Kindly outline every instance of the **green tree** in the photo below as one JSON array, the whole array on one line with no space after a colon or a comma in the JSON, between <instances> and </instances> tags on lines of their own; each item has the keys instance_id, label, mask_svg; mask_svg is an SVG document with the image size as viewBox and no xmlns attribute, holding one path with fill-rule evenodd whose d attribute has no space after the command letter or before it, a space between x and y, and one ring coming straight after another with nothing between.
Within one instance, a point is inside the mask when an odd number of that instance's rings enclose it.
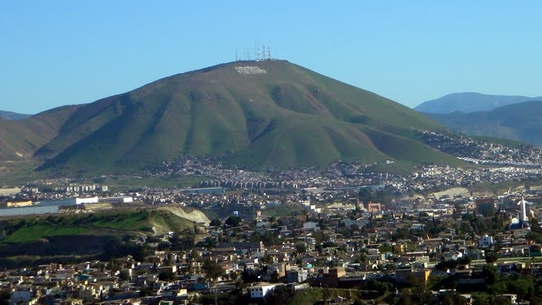
<instances>
[{"instance_id":1,"label":"green tree","mask_svg":"<svg viewBox=\"0 0 542 305\"><path fill-rule=\"evenodd\" d=\"M307 248L305 243L297 243L296 245L295 243L295 248L297 252L297 253L301 254L305 253Z\"/></svg>"},{"instance_id":2,"label":"green tree","mask_svg":"<svg viewBox=\"0 0 542 305\"><path fill-rule=\"evenodd\" d=\"M499 272L496 266L495 266L487 264L483 267L483 273L486 285L492 285L496 283L499 279Z\"/></svg>"},{"instance_id":3,"label":"green tree","mask_svg":"<svg viewBox=\"0 0 542 305\"><path fill-rule=\"evenodd\" d=\"M164 281L173 281L175 278L175 276L173 272L169 271L161 271L158 275L159 280Z\"/></svg>"},{"instance_id":4,"label":"green tree","mask_svg":"<svg viewBox=\"0 0 542 305\"><path fill-rule=\"evenodd\" d=\"M213 285L215 284L217 279L224 274L224 271L222 267L217 263L208 259L209 260L205 260L203 264L202 269L206 275L206 279L207 277L211 281Z\"/></svg>"},{"instance_id":5,"label":"green tree","mask_svg":"<svg viewBox=\"0 0 542 305\"><path fill-rule=\"evenodd\" d=\"M537 243L542 243L542 234L541 234L537 232L531 231L525 237L526 239L534 241Z\"/></svg>"},{"instance_id":6,"label":"green tree","mask_svg":"<svg viewBox=\"0 0 542 305\"><path fill-rule=\"evenodd\" d=\"M294 288L290 286L278 285L280 286L277 286L267 294L265 298L266 304L275 305L282 305L289 304L289 302L292 298L294 296L295 292Z\"/></svg>"},{"instance_id":7,"label":"green tree","mask_svg":"<svg viewBox=\"0 0 542 305\"><path fill-rule=\"evenodd\" d=\"M229 226L237 227L238 226L242 223L242 219L238 216L233 215L235 216L230 216L225 220L225 224Z\"/></svg>"},{"instance_id":8,"label":"green tree","mask_svg":"<svg viewBox=\"0 0 542 305\"><path fill-rule=\"evenodd\" d=\"M467 300L459 294L455 292L449 292L439 296L438 300L438 304L447 305L465 305L467 304Z\"/></svg>"},{"instance_id":9,"label":"green tree","mask_svg":"<svg viewBox=\"0 0 542 305\"><path fill-rule=\"evenodd\" d=\"M493 251L486 251L485 254L485 259L487 264L493 263L497 261L498 257L497 253L496 253Z\"/></svg>"},{"instance_id":10,"label":"green tree","mask_svg":"<svg viewBox=\"0 0 542 305\"><path fill-rule=\"evenodd\" d=\"M222 221L221 223L220 219L212 219L210 222L210 226L219 227L222 225Z\"/></svg>"}]
</instances>

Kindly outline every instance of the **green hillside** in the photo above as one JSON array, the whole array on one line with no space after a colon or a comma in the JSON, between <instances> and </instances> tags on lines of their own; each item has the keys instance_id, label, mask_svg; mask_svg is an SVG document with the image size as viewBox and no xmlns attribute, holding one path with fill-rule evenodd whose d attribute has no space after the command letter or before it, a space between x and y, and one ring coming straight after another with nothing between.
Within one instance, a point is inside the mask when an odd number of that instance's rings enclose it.
<instances>
[{"instance_id":1,"label":"green hillside","mask_svg":"<svg viewBox=\"0 0 542 305\"><path fill-rule=\"evenodd\" d=\"M170 211L163 209L157 210L123 211L112 211L88 214L54 216L50 216L35 218L26 218L4 222L2 226L2 237L0 244L21 244L46 239L57 236L92 235L127 235L140 233L145 234L164 233L168 231L181 231L185 229L193 229L193 221L180 217Z\"/></svg>"},{"instance_id":2,"label":"green hillside","mask_svg":"<svg viewBox=\"0 0 542 305\"><path fill-rule=\"evenodd\" d=\"M427 114L428 116L450 128L453 131L475 136L482 136L507 139L524 142L539 146L542 146L542 101L530 101L501 107L495 109L490 111L483 111L471 113L467 113L457 112L449 114Z\"/></svg>"},{"instance_id":3,"label":"green hillside","mask_svg":"<svg viewBox=\"0 0 542 305\"><path fill-rule=\"evenodd\" d=\"M61 133L61 128L66 121L78 108L78 106L66 106L50 110L23 120L8 120L0 119L0 161L18 161L32 159L35 152Z\"/></svg>"},{"instance_id":4,"label":"green hillside","mask_svg":"<svg viewBox=\"0 0 542 305\"><path fill-rule=\"evenodd\" d=\"M2 136L9 149L0 152L4 158L16 158L18 151L24 151L26 156L30 154L37 160L45 160L40 170L62 173L68 172L82 174L93 173L128 172L159 162L172 160L186 154L207 156L224 154L224 161L254 168L324 165L337 160L371 162L387 160L443 163L456 162L454 158L431 149L416 140L412 129L444 130L442 126L413 110L375 94L340 82L286 61L269 61L228 63L200 70L167 77L130 92L106 98L90 104L57 109L34 116L30 119L12 122L1 121L0 128L11 123L18 131L16 140ZM49 117L59 111L59 117L52 126ZM34 135L41 135L41 128L46 134L38 139ZM29 127L38 123L46 126Z\"/></svg>"}]
</instances>

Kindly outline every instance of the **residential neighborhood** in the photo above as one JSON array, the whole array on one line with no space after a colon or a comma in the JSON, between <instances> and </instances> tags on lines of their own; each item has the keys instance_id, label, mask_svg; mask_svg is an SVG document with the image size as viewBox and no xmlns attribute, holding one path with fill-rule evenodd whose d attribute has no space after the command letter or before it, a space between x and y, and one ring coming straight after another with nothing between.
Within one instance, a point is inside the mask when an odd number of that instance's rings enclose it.
<instances>
[{"instance_id":1,"label":"residential neighborhood","mask_svg":"<svg viewBox=\"0 0 542 305\"><path fill-rule=\"evenodd\" d=\"M6 304L192 304L306 304L539 304L542 284L541 217L542 189L535 183L542 178L542 169L530 161L538 155L539 151L507 153L517 159L498 161L500 147L491 148L496 166L463 168L427 164L406 175L371 172L366 169L372 165L338 162L323 168L303 168L257 172L225 167L211 159L189 157L148 170L144 176L157 178L204 176L197 188L143 186L121 189L97 182L91 183L69 178L37 180L20 187L0 189L0 216L7 221L28 215L92 215L107 211L141 211L170 207L200 212L181 214L194 223L190 229L174 230L165 233L151 228L150 233L112 237L103 246L102 252L92 260L63 256L61 260L43 258L32 265L22 265L8 258L0 275L1 297ZM482 182L513 183L507 191L471 191ZM440 146L447 141L465 141L465 145L484 145L433 133L424 135ZM489 160L486 154L464 156L470 160ZM60 221L50 218L50 224Z\"/></svg>"},{"instance_id":2,"label":"residential neighborhood","mask_svg":"<svg viewBox=\"0 0 542 305\"><path fill-rule=\"evenodd\" d=\"M406 304L407 297L414 298L415 290L422 287L436 298L457 294L468 305L476 299L469 292L475 287L490 287L499 281L531 279L531 287L511 293L507 286L494 288L499 292L494 298L504 299L506 304L537 304L536 284L542 272L542 261L537 259L540 255L541 230L537 218L541 214L533 207L529 209L531 227L513 230L508 228L518 212L517 203L521 198L512 194L501 198L471 198L445 196L402 209L377 202L363 202L356 198L325 205L299 202L301 209L284 216L266 216L271 205L261 205L252 218L242 218L233 214L223 219L214 219L208 224L198 224L199 230L189 233L171 232L162 236L153 236L133 241L145 249L145 256L111 257L108 261L60 262L4 270L0 276L4 297L12 304L171 304L213 304L215 300L221 304L269 303L275 289L290 289L292 294L316 289L327 292L329 299L321 302L348 304L353 302ZM314 201L325 194L315 193L307 196ZM358 291L356 297L340 294L352 290ZM534 191L526 200L539 200ZM491 271L495 278L487 278Z\"/></svg>"}]
</instances>

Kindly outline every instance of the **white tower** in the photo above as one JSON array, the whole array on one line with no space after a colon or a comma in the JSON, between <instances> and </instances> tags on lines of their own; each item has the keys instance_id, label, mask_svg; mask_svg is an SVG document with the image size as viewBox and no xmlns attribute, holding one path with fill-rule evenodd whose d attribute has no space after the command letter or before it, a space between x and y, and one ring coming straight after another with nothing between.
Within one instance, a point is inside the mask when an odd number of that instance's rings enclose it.
<instances>
[{"instance_id":1,"label":"white tower","mask_svg":"<svg viewBox=\"0 0 542 305\"><path fill-rule=\"evenodd\" d=\"M525 222L529 219L527 219L526 210L526 200L525 202L523 195L522 198L518 203L520 206L521 211L519 217L520 215L520 222Z\"/></svg>"}]
</instances>

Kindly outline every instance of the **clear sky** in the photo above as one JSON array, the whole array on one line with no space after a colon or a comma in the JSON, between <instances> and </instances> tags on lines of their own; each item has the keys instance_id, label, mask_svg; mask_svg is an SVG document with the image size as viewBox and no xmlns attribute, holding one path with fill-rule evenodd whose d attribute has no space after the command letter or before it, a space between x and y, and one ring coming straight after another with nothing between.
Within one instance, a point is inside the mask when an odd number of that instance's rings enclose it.
<instances>
[{"instance_id":1,"label":"clear sky","mask_svg":"<svg viewBox=\"0 0 542 305\"><path fill-rule=\"evenodd\" d=\"M79 1L67 0L39 1L0 1L0 109L31 114L62 105L87 103L115 94L126 92L163 77L235 60L236 48L241 56L248 47L252 53L255 44L270 46L271 56L287 60L328 76L384 96L410 107L450 93L470 91L490 94L542 96L542 1L465 0L461 1L360 1L356 0L232 1L170 1L106 0Z\"/></svg>"}]
</instances>

